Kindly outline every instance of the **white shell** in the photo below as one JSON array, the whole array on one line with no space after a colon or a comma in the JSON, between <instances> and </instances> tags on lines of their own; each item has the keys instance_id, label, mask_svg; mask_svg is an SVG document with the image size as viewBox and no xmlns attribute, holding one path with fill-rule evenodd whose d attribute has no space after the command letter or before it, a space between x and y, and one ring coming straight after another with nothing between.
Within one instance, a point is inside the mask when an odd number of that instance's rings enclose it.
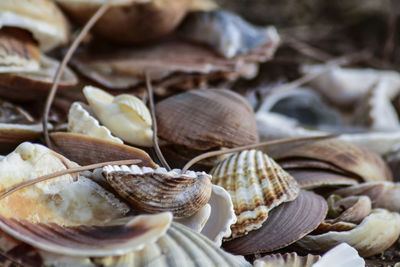
<instances>
[{"instance_id":1,"label":"white shell","mask_svg":"<svg viewBox=\"0 0 400 267\"><path fill-rule=\"evenodd\" d=\"M365 267L365 262L363 258L359 256L357 250L350 246L346 243L341 243L324 254L317 262L312 265L312 267Z\"/></svg>"},{"instance_id":2,"label":"white shell","mask_svg":"<svg viewBox=\"0 0 400 267\"><path fill-rule=\"evenodd\" d=\"M100 125L97 119L92 116L90 112L90 107L82 103L78 102L74 102L71 106L69 111L68 118L68 132L77 133L81 133L93 137L104 139L113 142L121 144L124 142L119 138L114 137L111 133L110 130L105 127Z\"/></svg>"},{"instance_id":3,"label":"white shell","mask_svg":"<svg viewBox=\"0 0 400 267\"><path fill-rule=\"evenodd\" d=\"M149 111L143 102L133 95L122 94L115 97L100 89L90 86L85 86L83 92L86 98L97 117L103 125L109 129L113 134L125 141L132 144L142 146L153 146L152 139L153 135L152 128L152 119Z\"/></svg>"},{"instance_id":4,"label":"white shell","mask_svg":"<svg viewBox=\"0 0 400 267\"><path fill-rule=\"evenodd\" d=\"M211 207L208 203L193 215L189 217L178 218L174 218L174 221L182 224L186 226L195 231L200 233L207 222L210 216L211 212Z\"/></svg>"}]
</instances>

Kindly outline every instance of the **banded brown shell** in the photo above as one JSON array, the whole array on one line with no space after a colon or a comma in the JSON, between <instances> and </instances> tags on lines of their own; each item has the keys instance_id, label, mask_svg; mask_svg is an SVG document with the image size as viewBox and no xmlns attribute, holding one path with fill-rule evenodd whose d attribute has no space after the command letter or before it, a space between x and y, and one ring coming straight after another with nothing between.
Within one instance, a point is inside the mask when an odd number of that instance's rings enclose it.
<instances>
[{"instance_id":1,"label":"banded brown shell","mask_svg":"<svg viewBox=\"0 0 400 267\"><path fill-rule=\"evenodd\" d=\"M233 238L239 237L245 235L250 231L260 228L263 223L267 218L270 210L284 202L295 200L299 192L299 186L295 180L286 172L272 159L262 152L255 150L245 150L234 154L218 164L211 172L213 179L213 183L222 187L228 191L231 196L237 218L237 222L231 226Z\"/></svg>"},{"instance_id":2,"label":"banded brown shell","mask_svg":"<svg viewBox=\"0 0 400 267\"><path fill-rule=\"evenodd\" d=\"M136 165L128 166L123 165L121 166L107 166L103 168L103 174L111 186L125 199L132 205L133 209L147 213L156 213L164 211L171 211L177 217L187 217L192 215L208 203L211 196L211 176L203 172L197 172L189 171L183 174L177 169L167 172L165 168L159 168L155 169L147 167L142 168Z\"/></svg>"}]
</instances>

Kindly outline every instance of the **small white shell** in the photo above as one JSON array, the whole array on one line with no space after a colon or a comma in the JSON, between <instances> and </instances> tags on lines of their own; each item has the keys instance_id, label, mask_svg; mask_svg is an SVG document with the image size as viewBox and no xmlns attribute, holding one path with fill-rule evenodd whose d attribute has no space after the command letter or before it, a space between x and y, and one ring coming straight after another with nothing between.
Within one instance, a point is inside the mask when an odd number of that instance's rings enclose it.
<instances>
[{"instance_id":1,"label":"small white shell","mask_svg":"<svg viewBox=\"0 0 400 267\"><path fill-rule=\"evenodd\" d=\"M149 111L142 101L133 95L123 94L116 97L113 96L104 91L91 86L85 86L83 92L92 109L102 124L108 128L115 135L125 141L132 144L142 146L153 146L152 139L153 134L152 129L152 119Z\"/></svg>"},{"instance_id":2,"label":"small white shell","mask_svg":"<svg viewBox=\"0 0 400 267\"><path fill-rule=\"evenodd\" d=\"M317 262L312 265L312 267L365 267L365 262L363 258L359 256L357 250L350 246L346 243L341 243L324 254Z\"/></svg>"},{"instance_id":3,"label":"small white shell","mask_svg":"<svg viewBox=\"0 0 400 267\"><path fill-rule=\"evenodd\" d=\"M110 130L105 127L100 125L97 119L94 118L90 113L90 107L82 103L78 102L74 102L71 106L69 111L68 118L68 132L77 133L81 133L93 137L104 139L113 142L122 144L124 142L120 139L115 137L111 134Z\"/></svg>"},{"instance_id":4,"label":"small white shell","mask_svg":"<svg viewBox=\"0 0 400 267\"><path fill-rule=\"evenodd\" d=\"M197 212L193 215L189 217L179 218L174 218L174 221L182 224L188 227L197 232L201 232L203 228L207 222L210 216L211 212L211 205L207 204L204 206Z\"/></svg>"}]
</instances>

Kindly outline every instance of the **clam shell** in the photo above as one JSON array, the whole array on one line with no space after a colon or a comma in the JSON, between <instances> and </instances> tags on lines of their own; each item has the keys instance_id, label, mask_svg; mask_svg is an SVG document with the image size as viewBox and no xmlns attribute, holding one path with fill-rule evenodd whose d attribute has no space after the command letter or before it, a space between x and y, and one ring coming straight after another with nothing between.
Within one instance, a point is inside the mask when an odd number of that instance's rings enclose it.
<instances>
[{"instance_id":1,"label":"clam shell","mask_svg":"<svg viewBox=\"0 0 400 267\"><path fill-rule=\"evenodd\" d=\"M239 237L245 235L250 231L260 228L264 221L268 218L268 214L270 210L284 202L295 200L299 192L299 187L296 181L288 174L273 160L261 151L253 150L246 150L239 153L235 153L220 163L210 172L213 177L213 183L226 189L231 196L236 216L237 216L237 222L231 226L232 232L232 238Z\"/></svg>"},{"instance_id":2,"label":"clam shell","mask_svg":"<svg viewBox=\"0 0 400 267\"><path fill-rule=\"evenodd\" d=\"M206 90L194 90L170 97L158 103L155 108L157 117L158 127L158 136L163 139L171 143L185 146L192 149L205 150L217 147L231 147L254 143L258 141L258 135L255 123L253 111L248 102L240 95L231 91L223 89L210 89Z\"/></svg>"},{"instance_id":3,"label":"clam shell","mask_svg":"<svg viewBox=\"0 0 400 267\"><path fill-rule=\"evenodd\" d=\"M234 254L246 255L273 251L285 247L298 240L315 229L325 218L328 208L325 200L321 197L311 192L302 190L297 198L293 201L282 204L271 210L267 220L261 228L250 232L246 235L224 243L222 247L226 250Z\"/></svg>"},{"instance_id":4,"label":"clam shell","mask_svg":"<svg viewBox=\"0 0 400 267\"><path fill-rule=\"evenodd\" d=\"M333 216L336 218L327 220L325 221L330 223L343 222L348 222L357 224L361 222L364 218L370 214L372 207L371 199L367 196L349 196L347 197L338 199L338 200L330 202L332 198L328 198L328 204L330 204L330 209L328 215L335 213L340 214L337 216ZM330 196L335 196L334 194Z\"/></svg>"},{"instance_id":5,"label":"clam shell","mask_svg":"<svg viewBox=\"0 0 400 267\"><path fill-rule=\"evenodd\" d=\"M388 181L392 180L392 176L388 167L380 156L362 147L342 141L334 140L322 140L305 145L282 153L278 158L278 160L286 158L296 158L317 160L327 162L357 176L361 181Z\"/></svg>"},{"instance_id":6,"label":"clam shell","mask_svg":"<svg viewBox=\"0 0 400 267\"><path fill-rule=\"evenodd\" d=\"M82 165L85 165L108 161L128 159L139 159L143 161L138 166L146 166L155 168L156 164L151 159L147 153L140 149L126 145L114 143L109 141L80 134L59 132L55 132L50 134L51 139L53 142L57 151L72 160Z\"/></svg>"},{"instance_id":7,"label":"clam shell","mask_svg":"<svg viewBox=\"0 0 400 267\"><path fill-rule=\"evenodd\" d=\"M141 168L136 165L128 166L123 165L121 166L107 166L103 168L103 174L111 186L136 210L148 213L156 213L164 211L171 211L177 217L188 217L194 214L205 205L209 201L211 194L211 176L203 172L197 172L189 171L182 175L180 170L173 170L168 172L163 168L154 169L146 167Z\"/></svg>"},{"instance_id":8,"label":"clam shell","mask_svg":"<svg viewBox=\"0 0 400 267\"><path fill-rule=\"evenodd\" d=\"M319 260L322 256L309 254L305 256L300 256L293 252L292 253L278 254L271 254L259 259L255 260L254 267L313 267L313 264Z\"/></svg>"},{"instance_id":9,"label":"clam shell","mask_svg":"<svg viewBox=\"0 0 400 267\"><path fill-rule=\"evenodd\" d=\"M362 257L367 257L382 252L391 246L397 239L400 233L400 216L398 213L392 212L382 209L374 209L358 226L352 230L343 232L330 232L319 235L309 235L298 241L296 244L309 251L326 251L340 243L344 242L350 245L356 249Z\"/></svg>"},{"instance_id":10,"label":"clam shell","mask_svg":"<svg viewBox=\"0 0 400 267\"><path fill-rule=\"evenodd\" d=\"M345 243L341 243L324 254L312 267L364 267L365 263L364 259L359 256L357 250Z\"/></svg>"},{"instance_id":11,"label":"clam shell","mask_svg":"<svg viewBox=\"0 0 400 267\"><path fill-rule=\"evenodd\" d=\"M0 150L2 153L6 153L13 149L18 145L26 141L33 141L37 139L41 136L43 129L41 123L33 124L32 125L26 124L20 124L0 123Z\"/></svg>"},{"instance_id":12,"label":"clam shell","mask_svg":"<svg viewBox=\"0 0 400 267\"><path fill-rule=\"evenodd\" d=\"M149 111L143 102L133 95L122 94L115 97L100 89L90 86L85 86L83 92L93 111L99 119L102 124L108 128L111 132L125 141L132 144L142 146L153 146L152 139L153 135L152 126L152 119Z\"/></svg>"},{"instance_id":13,"label":"clam shell","mask_svg":"<svg viewBox=\"0 0 400 267\"><path fill-rule=\"evenodd\" d=\"M93 117L90 113L90 107L82 103L78 102L74 102L71 106L69 111L68 118L68 131L74 133L79 133L87 135L92 137L99 138L113 142L121 144L124 142L122 140L112 135L109 129L105 127L100 125L96 118Z\"/></svg>"},{"instance_id":14,"label":"clam shell","mask_svg":"<svg viewBox=\"0 0 400 267\"><path fill-rule=\"evenodd\" d=\"M139 250L148 244L156 241L160 236L164 235L171 222L172 218L171 213L163 213L155 215L143 215L131 218L128 217L109 222L105 225L88 225L68 226L64 227L56 224L42 223L34 224L25 220L19 220L12 218L8 219L0 216L0 229L15 238L42 250L54 253L62 253L63 255L93 257L104 256L122 255L132 251Z\"/></svg>"},{"instance_id":15,"label":"clam shell","mask_svg":"<svg viewBox=\"0 0 400 267\"><path fill-rule=\"evenodd\" d=\"M311 169L296 169L292 170L288 169L290 170L286 170L290 175L296 179L302 189L312 189L322 187L331 186L335 187L336 186L347 186L354 185L358 183L355 179L339 174L331 172L326 171L322 171Z\"/></svg>"}]
</instances>

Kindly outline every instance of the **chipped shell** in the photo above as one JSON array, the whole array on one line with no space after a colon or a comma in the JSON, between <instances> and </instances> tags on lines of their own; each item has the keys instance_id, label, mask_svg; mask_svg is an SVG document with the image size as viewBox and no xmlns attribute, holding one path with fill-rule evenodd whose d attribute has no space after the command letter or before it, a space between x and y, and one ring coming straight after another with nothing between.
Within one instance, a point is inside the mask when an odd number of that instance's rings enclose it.
<instances>
[{"instance_id":1,"label":"chipped shell","mask_svg":"<svg viewBox=\"0 0 400 267\"><path fill-rule=\"evenodd\" d=\"M149 147L153 145L152 141L153 133L151 128L152 126L152 119L149 111L142 101L136 97L132 95L123 94L115 97L100 89L90 86L85 86L83 92L90 106L101 123L111 131L114 135L131 144L136 145Z\"/></svg>"}]
</instances>

